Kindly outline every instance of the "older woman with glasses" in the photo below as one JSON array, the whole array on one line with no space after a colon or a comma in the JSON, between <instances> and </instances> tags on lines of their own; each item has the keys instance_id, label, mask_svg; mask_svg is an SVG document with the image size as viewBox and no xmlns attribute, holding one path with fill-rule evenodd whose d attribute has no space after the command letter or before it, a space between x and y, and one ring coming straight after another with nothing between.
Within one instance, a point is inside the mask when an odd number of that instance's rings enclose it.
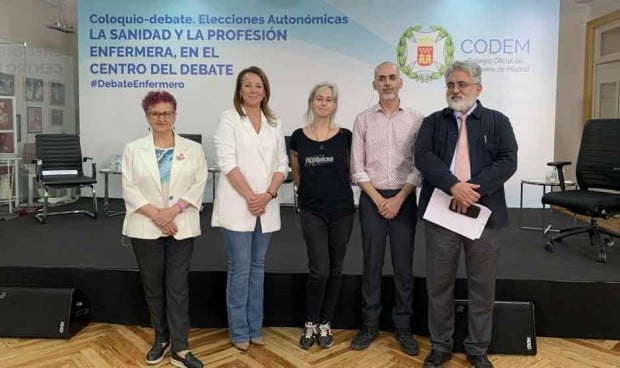
<instances>
[{"instance_id":1,"label":"older woman with glasses","mask_svg":"<svg viewBox=\"0 0 620 368\"><path fill-rule=\"evenodd\" d=\"M260 68L254 66L243 70L238 74L234 96L234 109L221 113L214 140L222 177L219 181L213 211L212 226L221 227L228 253L228 272L226 297L230 337L235 347L241 350L247 350L250 344L265 345L262 335L264 262L271 233L280 229L280 213L277 192L288 171L288 164L281 124L269 107L270 88L267 76Z\"/></svg>"},{"instance_id":2,"label":"older woman with glasses","mask_svg":"<svg viewBox=\"0 0 620 368\"><path fill-rule=\"evenodd\" d=\"M188 334L190 330L188 276L195 238L201 234L199 213L207 177L206 161L202 146L175 133L173 129L176 121L177 102L171 94L165 91L151 91L144 97L142 104L149 126L150 134L128 144L125 148L122 161L122 190L126 208L122 234L130 238L138 265L155 334L154 343L145 358L147 364L158 364L163 360L167 352L172 349L171 363L178 367L196 368L204 366L188 349Z\"/></svg>"}]
</instances>

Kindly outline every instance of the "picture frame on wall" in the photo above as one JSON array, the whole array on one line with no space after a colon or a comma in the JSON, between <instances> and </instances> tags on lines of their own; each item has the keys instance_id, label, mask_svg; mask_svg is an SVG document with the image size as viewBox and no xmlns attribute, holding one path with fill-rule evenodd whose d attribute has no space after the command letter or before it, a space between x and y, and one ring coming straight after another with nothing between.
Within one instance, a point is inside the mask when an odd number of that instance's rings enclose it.
<instances>
[{"instance_id":1,"label":"picture frame on wall","mask_svg":"<svg viewBox=\"0 0 620 368\"><path fill-rule=\"evenodd\" d=\"M15 88L14 75L2 73L0 73L0 95L5 96L14 96L15 94Z\"/></svg>"},{"instance_id":2,"label":"picture frame on wall","mask_svg":"<svg viewBox=\"0 0 620 368\"><path fill-rule=\"evenodd\" d=\"M50 105L60 106L64 106L65 102L65 87L63 83L54 82L50 82Z\"/></svg>"},{"instance_id":3,"label":"picture frame on wall","mask_svg":"<svg viewBox=\"0 0 620 368\"><path fill-rule=\"evenodd\" d=\"M0 131L12 131L15 129L14 120L14 97L0 97Z\"/></svg>"},{"instance_id":4,"label":"picture frame on wall","mask_svg":"<svg viewBox=\"0 0 620 368\"><path fill-rule=\"evenodd\" d=\"M16 121L15 101L15 97L0 97L0 158L6 154L15 154L17 145L15 132L16 126L15 119Z\"/></svg>"},{"instance_id":5,"label":"picture frame on wall","mask_svg":"<svg viewBox=\"0 0 620 368\"><path fill-rule=\"evenodd\" d=\"M26 101L31 102L38 102L42 103L44 94L44 83L42 79L30 78L26 78L26 86L25 90L26 96Z\"/></svg>"},{"instance_id":6,"label":"picture frame on wall","mask_svg":"<svg viewBox=\"0 0 620 368\"><path fill-rule=\"evenodd\" d=\"M16 139L18 143L21 142L21 114L16 114L15 129L16 135Z\"/></svg>"},{"instance_id":7,"label":"picture frame on wall","mask_svg":"<svg viewBox=\"0 0 620 368\"><path fill-rule=\"evenodd\" d=\"M42 133L42 108L38 107L28 106L27 109L27 113L28 133L33 134Z\"/></svg>"},{"instance_id":8,"label":"picture frame on wall","mask_svg":"<svg viewBox=\"0 0 620 368\"><path fill-rule=\"evenodd\" d=\"M53 109L51 109L51 126L62 126L63 124L63 110Z\"/></svg>"},{"instance_id":9,"label":"picture frame on wall","mask_svg":"<svg viewBox=\"0 0 620 368\"><path fill-rule=\"evenodd\" d=\"M14 132L0 132L0 154L14 154L15 152L15 136Z\"/></svg>"}]
</instances>

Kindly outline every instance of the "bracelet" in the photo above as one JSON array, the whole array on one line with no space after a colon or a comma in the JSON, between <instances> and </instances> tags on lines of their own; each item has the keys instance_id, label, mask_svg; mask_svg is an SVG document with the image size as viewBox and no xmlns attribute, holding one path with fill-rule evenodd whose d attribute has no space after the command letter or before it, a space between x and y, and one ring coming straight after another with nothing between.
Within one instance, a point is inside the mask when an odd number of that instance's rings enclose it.
<instances>
[{"instance_id":1,"label":"bracelet","mask_svg":"<svg viewBox=\"0 0 620 368\"><path fill-rule=\"evenodd\" d=\"M270 194L273 200L274 199L277 197L277 192L266 191L266 193Z\"/></svg>"},{"instance_id":2,"label":"bracelet","mask_svg":"<svg viewBox=\"0 0 620 368\"><path fill-rule=\"evenodd\" d=\"M180 213L184 213L187 207L188 206L186 206L181 202L177 202L176 204L179 208L180 209Z\"/></svg>"}]
</instances>

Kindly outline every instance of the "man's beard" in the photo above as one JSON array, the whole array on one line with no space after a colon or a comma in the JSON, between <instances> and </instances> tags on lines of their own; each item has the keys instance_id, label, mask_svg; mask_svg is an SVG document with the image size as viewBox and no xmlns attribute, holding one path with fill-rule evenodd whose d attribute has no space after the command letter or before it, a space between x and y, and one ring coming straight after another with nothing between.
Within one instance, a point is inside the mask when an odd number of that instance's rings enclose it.
<instances>
[{"instance_id":1,"label":"man's beard","mask_svg":"<svg viewBox=\"0 0 620 368\"><path fill-rule=\"evenodd\" d=\"M385 100L392 100L398 97L397 92L396 94L395 90L390 90L386 91L382 91L381 96L382 99Z\"/></svg>"},{"instance_id":2,"label":"man's beard","mask_svg":"<svg viewBox=\"0 0 620 368\"><path fill-rule=\"evenodd\" d=\"M449 107L454 110L463 112L469 109L475 103L477 98L475 96L469 97L463 94L457 94L462 98L455 100L451 98L455 95L447 95L446 100Z\"/></svg>"}]
</instances>

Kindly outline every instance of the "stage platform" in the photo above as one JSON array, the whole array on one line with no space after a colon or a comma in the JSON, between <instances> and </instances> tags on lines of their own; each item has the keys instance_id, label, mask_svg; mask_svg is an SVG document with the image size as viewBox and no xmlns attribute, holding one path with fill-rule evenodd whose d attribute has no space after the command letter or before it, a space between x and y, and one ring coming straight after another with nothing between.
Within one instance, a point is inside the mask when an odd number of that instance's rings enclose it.
<instances>
[{"instance_id":1,"label":"stage platform","mask_svg":"<svg viewBox=\"0 0 620 368\"><path fill-rule=\"evenodd\" d=\"M102 322L147 325L149 320L132 248L121 245L122 216L114 217L99 216L96 220L80 215L50 217L45 225L40 224L29 214L0 224L0 286L57 287L72 287L83 291L90 301L93 320ZM617 247L608 249L608 263L596 263L598 249L590 246L586 235L570 238L557 245L554 253L545 252L542 232L521 230L518 225L518 209L511 209L511 226L504 231L498 269L496 299L506 301L529 301L534 302L537 334L541 336L620 339L620 253ZM298 220L291 207L282 207L282 230L273 234L266 261L265 300L265 326L303 326L307 257ZM196 241L190 276L191 300L190 313L193 327L226 327L225 295L226 273L226 252L220 231L210 227L211 206L207 205L202 215L203 235ZM359 222L357 218L344 263L343 287L334 323L335 328L358 328L360 324L362 256ZM426 334L427 295L425 285L425 252L423 229L418 225L414 263L415 287L413 329L418 334ZM390 314L393 298L392 270L388 247L384 267L382 329L392 329ZM466 299L465 267L461 256L456 292L457 298ZM530 225L540 224L541 209L525 209L523 219ZM559 213L554 213L554 227L570 226L574 219ZM115 200L111 205L120 207L122 202Z\"/></svg>"}]
</instances>

